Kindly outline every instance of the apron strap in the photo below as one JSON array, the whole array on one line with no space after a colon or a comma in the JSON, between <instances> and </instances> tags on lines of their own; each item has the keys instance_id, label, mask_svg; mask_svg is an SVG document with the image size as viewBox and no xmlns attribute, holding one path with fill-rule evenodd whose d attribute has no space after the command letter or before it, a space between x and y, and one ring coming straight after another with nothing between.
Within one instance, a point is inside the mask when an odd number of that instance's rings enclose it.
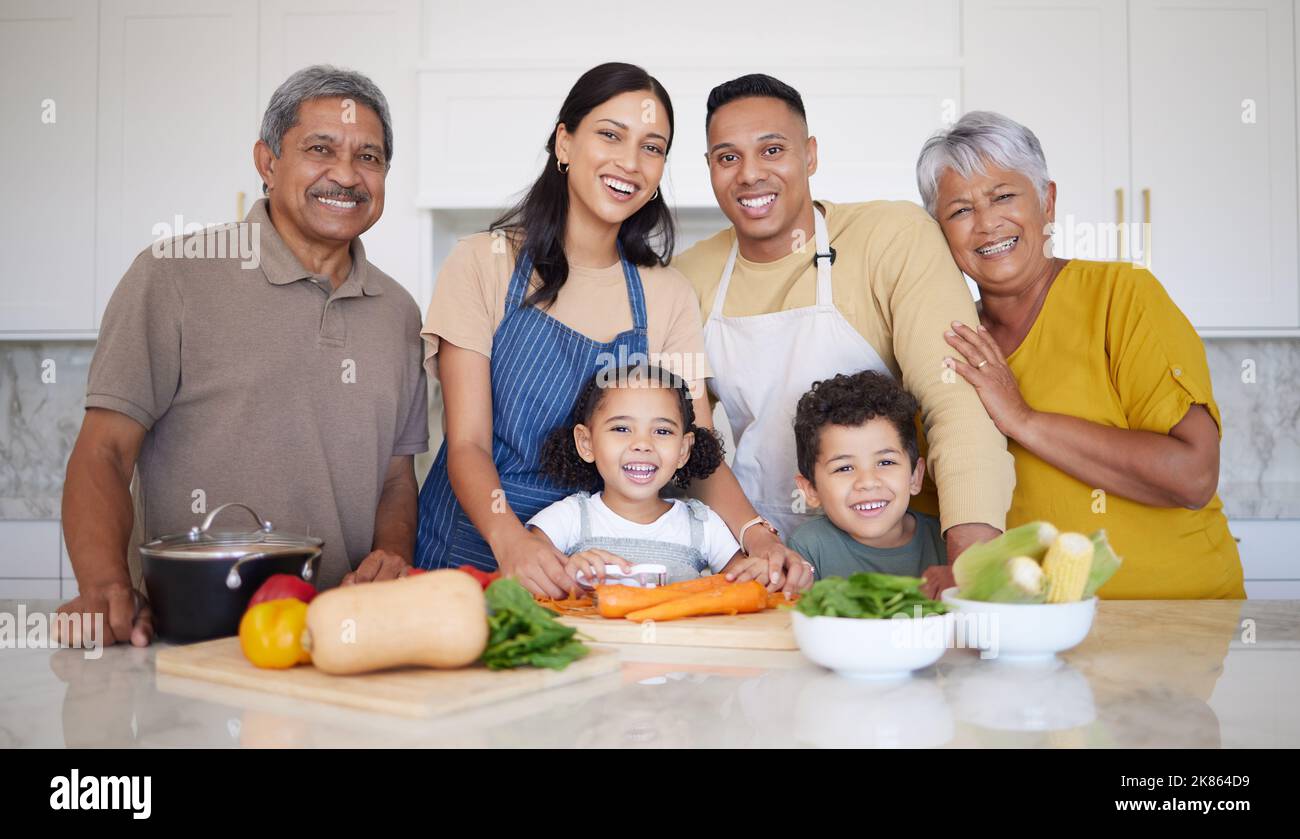
<instances>
[{"instance_id":1,"label":"apron strap","mask_svg":"<svg viewBox=\"0 0 1300 839\"><path fill-rule=\"evenodd\" d=\"M512 274L509 286L506 307L507 314L513 309L521 306L529 286L532 274L532 258L530 253L521 251L517 256L515 268Z\"/></svg>"},{"instance_id":2,"label":"apron strap","mask_svg":"<svg viewBox=\"0 0 1300 839\"><path fill-rule=\"evenodd\" d=\"M580 518L580 541L584 542L590 540L591 536L591 525L589 507L590 494L586 492L581 492L577 494L579 500Z\"/></svg>"},{"instance_id":3,"label":"apron strap","mask_svg":"<svg viewBox=\"0 0 1300 839\"><path fill-rule=\"evenodd\" d=\"M814 206L814 239L816 251L814 258L817 275L816 305L820 308L833 307L832 280L832 265L835 258L835 252L830 246L827 226L822 212Z\"/></svg>"},{"instance_id":4,"label":"apron strap","mask_svg":"<svg viewBox=\"0 0 1300 839\"><path fill-rule=\"evenodd\" d=\"M738 253L738 236L733 238L733 242L726 261L710 312L709 320L720 318L733 272Z\"/></svg>"},{"instance_id":5,"label":"apron strap","mask_svg":"<svg viewBox=\"0 0 1300 839\"><path fill-rule=\"evenodd\" d=\"M707 516L707 508L700 500L691 498L686 501L690 526L690 545L692 549L702 553L703 537L703 524Z\"/></svg>"},{"instance_id":6,"label":"apron strap","mask_svg":"<svg viewBox=\"0 0 1300 839\"><path fill-rule=\"evenodd\" d=\"M648 320L642 283L637 267L627 260L621 241L615 240L626 283L633 323L633 328L639 332L644 333L647 329Z\"/></svg>"}]
</instances>

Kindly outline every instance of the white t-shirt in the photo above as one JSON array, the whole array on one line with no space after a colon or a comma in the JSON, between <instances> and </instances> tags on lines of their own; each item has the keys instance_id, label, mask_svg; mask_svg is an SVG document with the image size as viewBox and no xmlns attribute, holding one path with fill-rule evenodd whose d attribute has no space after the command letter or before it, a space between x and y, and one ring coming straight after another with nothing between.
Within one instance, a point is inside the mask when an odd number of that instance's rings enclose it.
<instances>
[{"instance_id":1,"label":"white t-shirt","mask_svg":"<svg viewBox=\"0 0 1300 839\"><path fill-rule=\"evenodd\" d=\"M591 536L603 538L635 538L690 546L690 510L686 503L678 499L669 499L672 508L650 524L641 524L627 520L610 509L597 492L588 499ZM569 554L581 539L581 497L576 493L553 503L527 521L527 526L539 528L561 552ZM713 572L720 572L739 550L739 545L727 526L717 514L706 507L707 515L703 525L701 551Z\"/></svg>"}]
</instances>

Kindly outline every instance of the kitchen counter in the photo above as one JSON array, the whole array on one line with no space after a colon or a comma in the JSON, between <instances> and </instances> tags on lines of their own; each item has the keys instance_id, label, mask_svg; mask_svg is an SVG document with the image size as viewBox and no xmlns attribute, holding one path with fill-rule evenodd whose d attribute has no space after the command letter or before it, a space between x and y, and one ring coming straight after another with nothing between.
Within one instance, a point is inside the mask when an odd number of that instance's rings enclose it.
<instances>
[{"instance_id":1,"label":"kitchen counter","mask_svg":"<svg viewBox=\"0 0 1300 839\"><path fill-rule=\"evenodd\" d=\"M112 647L92 661L80 650L0 649L0 747L457 746L639 747L648 746L1041 746L1056 747L1165 746L1252 747L1300 745L1300 601L1113 601L1101 603L1089 639L1050 665L1021 665L982 660L971 650L949 650L938 664L902 681L878 683L844 679L807 662L799 653L631 645L616 647L624 657L620 673L441 718L412 721L154 674L154 648ZM25 601L26 613L50 612L55 601ZM18 601L0 601L0 613L17 614Z\"/></svg>"}]
</instances>

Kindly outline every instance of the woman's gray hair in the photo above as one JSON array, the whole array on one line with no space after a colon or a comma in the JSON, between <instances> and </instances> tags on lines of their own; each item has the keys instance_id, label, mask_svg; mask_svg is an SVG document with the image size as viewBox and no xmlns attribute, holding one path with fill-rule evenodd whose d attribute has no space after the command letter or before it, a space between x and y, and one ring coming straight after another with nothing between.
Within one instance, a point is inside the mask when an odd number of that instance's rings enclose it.
<instances>
[{"instance_id":1,"label":"woman's gray hair","mask_svg":"<svg viewBox=\"0 0 1300 839\"><path fill-rule=\"evenodd\" d=\"M924 144L917 162L917 184L926 210L937 219L938 183L944 172L950 168L963 178L985 173L986 161L1000 168L1024 174L1032 182L1041 205L1045 206L1050 178L1041 145L1032 131L1014 120L992 111L973 111L964 115L950 129L936 133Z\"/></svg>"},{"instance_id":2,"label":"woman's gray hair","mask_svg":"<svg viewBox=\"0 0 1300 839\"><path fill-rule=\"evenodd\" d=\"M388 103L382 91L367 76L354 71L327 65L315 65L298 70L282 83L271 96L262 120L260 139L267 144L278 159L281 155L283 136L297 124L299 108L306 101L323 98L344 98L369 108L377 114L381 122L386 166L391 166L393 138Z\"/></svg>"}]
</instances>

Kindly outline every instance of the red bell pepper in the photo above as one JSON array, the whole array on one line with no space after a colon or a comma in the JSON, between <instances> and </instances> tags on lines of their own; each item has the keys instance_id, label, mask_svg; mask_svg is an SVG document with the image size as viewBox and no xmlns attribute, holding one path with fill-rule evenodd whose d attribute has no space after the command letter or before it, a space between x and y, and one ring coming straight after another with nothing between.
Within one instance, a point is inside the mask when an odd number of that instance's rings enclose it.
<instances>
[{"instance_id":1,"label":"red bell pepper","mask_svg":"<svg viewBox=\"0 0 1300 839\"><path fill-rule=\"evenodd\" d=\"M315 587L310 583L294 575L286 574L277 574L268 578L258 589L250 600L248 606L250 608L261 603L281 599L296 599L308 604L317 594Z\"/></svg>"},{"instance_id":2,"label":"red bell pepper","mask_svg":"<svg viewBox=\"0 0 1300 839\"><path fill-rule=\"evenodd\" d=\"M489 573L470 565L461 565L456 569L466 573L473 577L479 582L484 590L493 582L501 577L501 573L499 570Z\"/></svg>"}]
</instances>

